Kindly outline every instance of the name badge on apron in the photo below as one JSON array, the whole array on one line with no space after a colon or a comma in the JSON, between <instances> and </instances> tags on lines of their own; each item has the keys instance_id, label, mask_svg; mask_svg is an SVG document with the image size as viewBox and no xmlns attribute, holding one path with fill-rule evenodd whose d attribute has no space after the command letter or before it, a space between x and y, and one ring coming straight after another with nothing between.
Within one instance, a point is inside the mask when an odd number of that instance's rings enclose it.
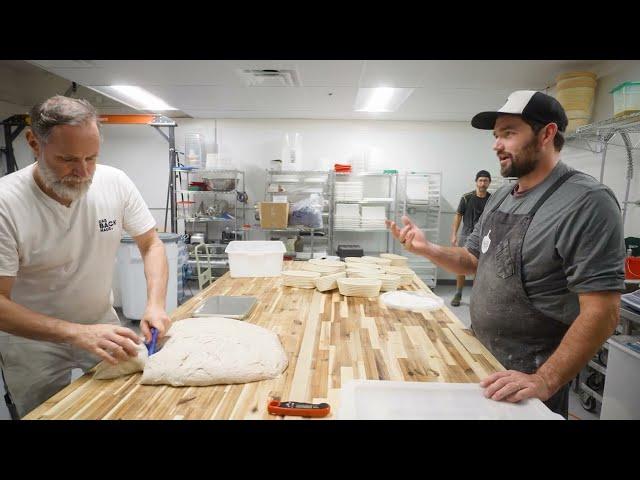
<instances>
[{"instance_id":1,"label":"name badge on apron","mask_svg":"<svg viewBox=\"0 0 640 480\"><path fill-rule=\"evenodd\" d=\"M490 237L489 236L491 232L491 230L489 230L489 231L484 238L483 238L481 247L481 251L483 254L487 252L489 248L491 241Z\"/></svg>"}]
</instances>

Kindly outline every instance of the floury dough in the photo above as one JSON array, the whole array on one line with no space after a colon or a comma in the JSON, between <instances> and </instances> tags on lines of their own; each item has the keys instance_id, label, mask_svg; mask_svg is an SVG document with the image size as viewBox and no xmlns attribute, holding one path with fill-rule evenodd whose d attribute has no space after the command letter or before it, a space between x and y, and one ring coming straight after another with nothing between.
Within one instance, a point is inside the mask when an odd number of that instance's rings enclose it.
<instances>
[{"instance_id":1,"label":"floury dough","mask_svg":"<svg viewBox=\"0 0 640 480\"><path fill-rule=\"evenodd\" d=\"M141 381L144 384L167 384L175 386L197 386L244 383L274 378L281 374L287 367L287 357L277 335L263 327L237 320L225 318L191 318L175 322L168 333L168 339L160 351L148 358Z\"/></svg>"},{"instance_id":2,"label":"floury dough","mask_svg":"<svg viewBox=\"0 0 640 480\"><path fill-rule=\"evenodd\" d=\"M103 380L116 378L122 376L142 371L148 358L148 352L145 344L142 342L137 345L138 353L137 357L132 358L126 361L113 365L105 361L97 365L94 377L96 379Z\"/></svg>"}]
</instances>

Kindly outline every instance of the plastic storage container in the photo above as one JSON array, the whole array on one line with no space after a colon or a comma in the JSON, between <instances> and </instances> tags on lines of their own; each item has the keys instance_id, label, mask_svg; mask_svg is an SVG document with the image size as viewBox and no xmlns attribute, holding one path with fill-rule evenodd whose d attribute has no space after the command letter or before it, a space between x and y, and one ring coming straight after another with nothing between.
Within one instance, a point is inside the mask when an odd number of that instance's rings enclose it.
<instances>
[{"instance_id":1,"label":"plastic storage container","mask_svg":"<svg viewBox=\"0 0 640 480\"><path fill-rule=\"evenodd\" d=\"M133 237L126 235L121 240L121 244L118 256L118 281L120 288L123 313L129 319L140 320L146 307L147 299L146 283L143 260ZM159 233L159 237L163 241L166 251L169 269L166 302L166 312L171 313L177 306L177 281L178 275L177 268L179 235L170 233Z\"/></svg>"},{"instance_id":2,"label":"plastic storage container","mask_svg":"<svg viewBox=\"0 0 640 480\"><path fill-rule=\"evenodd\" d=\"M468 383L414 382L362 380L352 380L342 387L338 418L351 420L364 419L398 420L443 419L505 420L509 419L520 420L563 420L562 416L552 412L538 399L529 399L520 403L499 402L484 397L483 390L478 384Z\"/></svg>"},{"instance_id":3,"label":"plastic storage container","mask_svg":"<svg viewBox=\"0 0 640 480\"><path fill-rule=\"evenodd\" d=\"M280 241L231 241L224 251L228 255L230 274L231 278L254 277L275 277L280 275L283 267L283 258L286 251L285 245Z\"/></svg>"},{"instance_id":4,"label":"plastic storage container","mask_svg":"<svg viewBox=\"0 0 640 480\"><path fill-rule=\"evenodd\" d=\"M624 82L609 92L613 94L614 108L614 117L620 116L640 111L640 82Z\"/></svg>"},{"instance_id":5,"label":"plastic storage container","mask_svg":"<svg viewBox=\"0 0 640 480\"><path fill-rule=\"evenodd\" d=\"M604 420L617 419L621 420L626 419L640 420L640 351L634 349L629 344L639 348L640 336L617 335L612 337L608 340L609 350L607 361L606 377L600 419Z\"/></svg>"},{"instance_id":6,"label":"plastic storage container","mask_svg":"<svg viewBox=\"0 0 640 480\"><path fill-rule=\"evenodd\" d=\"M197 133L189 133L185 135L185 165L198 168L205 168L205 158L203 144L203 139L201 135Z\"/></svg>"}]
</instances>

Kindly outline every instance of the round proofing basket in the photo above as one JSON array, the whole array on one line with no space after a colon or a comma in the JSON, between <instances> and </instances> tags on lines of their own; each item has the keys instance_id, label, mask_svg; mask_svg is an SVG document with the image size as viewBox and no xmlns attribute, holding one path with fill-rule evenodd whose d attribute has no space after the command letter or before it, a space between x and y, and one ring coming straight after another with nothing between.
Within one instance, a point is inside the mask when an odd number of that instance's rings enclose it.
<instances>
[{"instance_id":1,"label":"round proofing basket","mask_svg":"<svg viewBox=\"0 0 640 480\"><path fill-rule=\"evenodd\" d=\"M569 88L562 90L557 90L556 97L566 111L571 111L575 110L591 114L593 103L595 89L591 87L575 87L573 88Z\"/></svg>"},{"instance_id":2,"label":"round proofing basket","mask_svg":"<svg viewBox=\"0 0 640 480\"><path fill-rule=\"evenodd\" d=\"M352 263L368 263L364 260L361 259L364 257L345 257L344 260L347 264Z\"/></svg>"},{"instance_id":3,"label":"round proofing basket","mask_svg":"<svg viewBox=\"0 0 640 480\"><path fill-rule=\"evenodd\" d=\"M315 279L319 278L321 274L317 272L294 270L282 271L283 285L291 287L300 288L316 288Z\"/></svg>"},{"instance_id":4,"label":"round proofing basket","mask_svg":"<svg viewBox=\"0 0 640 480\"><path fill-rule=\"evenodd\" d=\"M347 264L347 269L355 269L371 271L383 271L386 267L384 266L372 263L349 263L351 264Z\"/></svg>"},{"instance_id":5,"label":"round proofing basket","mask_svg":"<svg viewBox=\"0 0 640 480\"><path fill-rule=\"evenodd\" d=\"M339 278L337 281L340 294L349 297L364 297L368 298L378 296L383 282L381 280L365 278Z\"/></svg>"},{"instance_id":6,"label":"round proofing basket","mask_svg":"<svg viewBox=\"0 0 640 480\"><path fill-rule=\"evenodd\" d=\"M346 267L346 263L344 262L332 260L316 259L311 259L307 262L314 265L326 266L329 267L333 267L343 269L347 268Z\"/></svg>"},{"instance_id":7,"label":"round proofing basket","mask_svg":"<svg viewBox=\"0 0 640 480\"><path fill-rule=\"evenodd\" d=\"M317 289L321 292L332 290L338 288L337 280L340 278L346 278L346 272L340 272L334 274L323 276L315 279L315 285Z\"/></svg>"},{"instance_id":8,"label":"round proofing basket","mask_svg":"<svg viewBox=\"0 0 640 480\"><path fill-rule=\"evenodd\" d=\"M597 83L595 74L591 72L567 72L556 77L556 99L560 102L564 109L570 122L567 128L567 132L572 132L579 126L588 124L592 115L595 92L595 88Z\"/></svg>"},{"instance_id":9,"label":"round proofing basket","mask_svg":"<svg viewBox=\"0 0 640 480\"><path fill-rule=\"evenodd\" d=\"M349 268L346 270L347 278L377 278L382 272L379 270L354 269Z\"/></svg>"},{"instance_id":10,"label":"round proofing basket","mask_svg":"<svg viewBox=\"0 0 640 480\"><path fill-rule=\"evenodd\" d=\"M589 81L593 82L594 87L597 77L596 73L585 71L572 71L570 72L566 72L557 76L556 79L556 84L560 84L563 82L567 82L573 80L580 80Z\"/></svg>"},{"instance_id":11,"label":"round proofing basket","mask_svg":"<svg viewBox=\"0 0 640 480\"><path fill-rule=\"evenodd\" d=\"M397 266L406 267L408 264L408 258L406 257L395 254L387 253L383 253L379 255L381 256L379 257L389 259L391 260L391 266Z\"/></svg>"},{"instance_id":12,"label":"round proofing basket","mask_svg":"<svg viewBox=\"0 0 640 480\"><path fill-rule=\"evenodd\" d=\"M402 267L388 267L384 270L387 273L401 276L401 281L400 285L405 286L410 285L413 281L415 273L414 271L408 268Z\"/></svg>"},{"instance_id":13,"label":"round proofing basket","mask_svg":"<svg viewBox=\"0 0 640 480\"><path fill-rule=\"evenodd\" d=\"M369 264L374 264L386 266L391 266L392 262L390 259L381 258L377 257L369 256L364 256L360 258L362 258L363 262L365 262Z\"/></svg>"},{"instance_id":14,"label":"round proofing basket","mask_svg":"<svg viewBox=\"0 0 640 480\"><path fill-rule=\"evenodd\" d=\"M301 269L305 271L317 272L323 274L330 274L339 272L344 270L344 268L327 265L321 265L315 264L308 262L302 262Z\"/></svg>"},{"instance_id":15,"label":"round proofing basket","mask_svg":"<svg viewBox=\"0 0 640 480\"><path fill-rule=\"evenodd\" d=\"M380 274L377 278L382 281L381 291L395 291L400 287L402 279L400 275L388 274Z\"/></svg>"}]
</instances>

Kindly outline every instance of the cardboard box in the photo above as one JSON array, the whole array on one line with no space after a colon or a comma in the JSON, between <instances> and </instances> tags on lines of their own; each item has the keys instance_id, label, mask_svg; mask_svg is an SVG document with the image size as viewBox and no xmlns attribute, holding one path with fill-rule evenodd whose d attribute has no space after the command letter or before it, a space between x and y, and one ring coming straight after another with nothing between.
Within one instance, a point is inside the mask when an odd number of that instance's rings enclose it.
<instances>
[{"instance_id":1,"label":"cardboard box","mask_svg":"<svg viewBox=\"0 0 640 480\"><path fill-rule=\"evenodd\" d=\"M287 228L288 224L289 208L289 203L264 202L260 202L259 207L261 228L280 229Z\"/></svg>"}]
</instances>

